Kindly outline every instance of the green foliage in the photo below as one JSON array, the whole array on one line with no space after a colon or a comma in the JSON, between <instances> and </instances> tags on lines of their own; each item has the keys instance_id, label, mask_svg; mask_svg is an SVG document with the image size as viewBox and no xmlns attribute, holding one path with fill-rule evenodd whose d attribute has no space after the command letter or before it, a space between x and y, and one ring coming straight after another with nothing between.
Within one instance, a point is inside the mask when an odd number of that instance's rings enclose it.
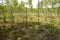
<instances>
[{"instance_id":1,"label":"green foliage","mask_svg":"<svg viewBox=\"0 0 60 40\"><path fill-rule=\"evenodd\" d=\"M32 0L28 0L28 3L30 7L31 13L33 9Z\"/></svg>"},{"instance_id":2,"label":"green foliage","mask_svg":"<svg viewBox=\"0 0 60 40\"><path fill-rule=\"evenodd\" d=\"M32 0L28 0L30 5L32 4Z\"/></svg>"},{"instance_id":3,"label":"green foliage","mask_svg":"<svg viewBox=\"0 0 60 40\"><path fill-rule=\"evenodd\" d=\"M18 4L18 1L16 0L12 0L14 6L15 8Z\"/></svg>"},{"instance_id":4,"label":"green foliage","mask_svg":"<svg viewBox=\"0 0 60 40\"><path fill-rule=\"evenodd\" d=\"M0 5L0 12L3 11L3 6Z\"/></svg>"},{"instance_id":5,"label":"green foliage","mask_svg":"<svg viewBox=\"0 0 60 40\"><path fill-rule=\"evenodd\" d=\"M24 6L25 6L23 1L22 0L20 4L19 4L17 9L23 11L21 10L25 10Z\"/></svg>"},{"instance_id":6,"label":"green foliage","mask_svg":"<svg viewBox=\"0 0 60 40\"><path fill-rule=\"evenodd\" d=\"M6 0L6 3L5 3L8 7L9 5L9 0Z\"/></svg>"}]
</instances>

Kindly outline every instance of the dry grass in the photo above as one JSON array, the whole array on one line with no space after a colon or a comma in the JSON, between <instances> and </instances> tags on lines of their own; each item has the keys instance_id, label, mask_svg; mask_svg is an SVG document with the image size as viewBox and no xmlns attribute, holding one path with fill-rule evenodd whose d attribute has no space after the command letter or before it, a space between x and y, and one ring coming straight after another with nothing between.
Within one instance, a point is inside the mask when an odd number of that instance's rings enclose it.
<instances>
[{"instance_id":1,"label":"dry grass","mask_svg":"<svg viewBox=\"0 0 60 40\"><path fill-rule=\"evenodd\" d=\"M60 16L56 16L58 15L55 13L46 13L48 14L44 13L40 13L39 16L40 14L39 18L39 22L43 23L44 24L48 23L51 24L60 25ZM26 13L14 13L14 23L19 23L25 21L26 21ZM28 13L27 16L27 22L38 22L38 13ZM12 20L11 15L12 14L6 13L5 17L6 15L6 20L8 23L6 24L11 23ZM3 21L3 19L0 19L0 23L4 22ZM18 15L17 16L17 14L18 14Z\"/></svg>"}]
</instances>

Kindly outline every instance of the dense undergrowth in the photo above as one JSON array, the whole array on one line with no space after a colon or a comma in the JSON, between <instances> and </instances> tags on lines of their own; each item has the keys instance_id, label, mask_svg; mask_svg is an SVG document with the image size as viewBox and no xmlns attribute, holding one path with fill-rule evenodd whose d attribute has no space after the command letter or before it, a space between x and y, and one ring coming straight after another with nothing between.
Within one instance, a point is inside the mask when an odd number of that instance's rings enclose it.
<instances>
[{"instance_id":1,"label":"dense undergrowth","mask_svg":"<svg viewBox=\"0 0 60 40\"><path fill-rule=\"evenodd\" d=\"M10 26L12 27L1 26L0 29L0 40L60 40L60 29L59 29L51 24L44 24L36 22L26 22L28 23L24 22L26 23L22 22L24 23L18 23L15 25Z\"/></svg>"}]
</instances>

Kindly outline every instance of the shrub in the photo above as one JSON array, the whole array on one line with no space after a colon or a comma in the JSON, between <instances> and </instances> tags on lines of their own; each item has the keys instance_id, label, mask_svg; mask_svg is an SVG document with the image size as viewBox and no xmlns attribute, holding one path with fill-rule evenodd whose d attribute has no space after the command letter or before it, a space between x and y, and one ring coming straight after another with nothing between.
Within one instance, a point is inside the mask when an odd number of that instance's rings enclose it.
<instances>
[{"instance_id":1,"label":"shrub","mask_svg":"<svg viewBox=\"0 0 60 40\"><path fill-rule=\"evenodd\" d=\"M29 28L27 28L24 26L22 26L26 24L24 23L22 24L20 23L16 25L14 25L9 28L5 27L6 26L0 27L0 40L9 40L7 39L14 40L18 40L19 36L21 39L22 40L59 40L60 33L60 29L59 29L51 24L46 24L44 25L40 23L36 22L29 22L29 24L28 22L26 26Z\"/></svg>"}]
</instances>

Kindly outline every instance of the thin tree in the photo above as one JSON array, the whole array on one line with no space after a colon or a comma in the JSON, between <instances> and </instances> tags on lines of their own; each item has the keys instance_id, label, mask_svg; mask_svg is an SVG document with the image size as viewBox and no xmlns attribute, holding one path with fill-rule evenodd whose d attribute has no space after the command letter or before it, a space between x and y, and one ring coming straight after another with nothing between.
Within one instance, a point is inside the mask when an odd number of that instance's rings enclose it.
<instances>
[{"instance_id":1,"label":"thin tree","mask_svg":"<svg viewBox=\"0 0 60 40\"><path fill-rule=\"evenodd\" d=\"M13 12L14 10L13 14L16 13L17 13L17 11L18 1L16 0L12 0L13 6L12 4L13 8ZM14 18L14 14L13 17ZM14 20L16 19L12 19Z\"/></svg>"},{"instance_id":2,"label":"thin tree","mask_svg":"<svg viewBox=\"0 0 60 40\"><path fill-rule=\"evenodd\" d=\"M28 0L28 3L31 9L31 13L33 9L32 0Z\"/></svg>"},{"instance_id":3,"label":"thin tree","mask_svg":"<svg viewBox=\"0 0 60 40\"><path fill-rule=\"evenodd\" d=\"M5 18L4 7L4 2L3 1L5 0L1 0L1 2L3 9L2 7L3 19L3 24L6 22Z\"/></svg>"}]
</instances>

